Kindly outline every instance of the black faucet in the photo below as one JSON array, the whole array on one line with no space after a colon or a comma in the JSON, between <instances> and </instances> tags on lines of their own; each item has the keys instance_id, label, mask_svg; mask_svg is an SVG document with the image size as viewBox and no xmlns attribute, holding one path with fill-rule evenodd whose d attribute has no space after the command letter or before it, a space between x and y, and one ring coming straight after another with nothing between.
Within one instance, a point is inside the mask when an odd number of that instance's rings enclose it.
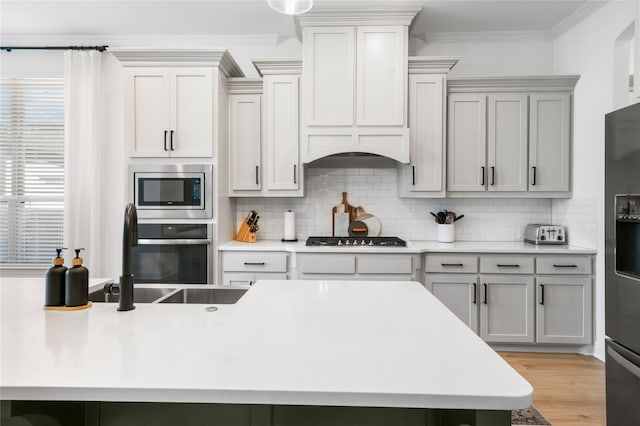
<instances>
[{"instance_id":1,"label":"black faucet","mask_svg":"<svg viewBox=\"0 0 640 426\"><path fill-rule=\"evenodd\" d=\"M137 214L135 206L130 203L126 206L124 218L122 274L120 278L119 291L119 300L118 311L127 311L135 309L134 302L134 295L133 291L134 277L132 273L131 262L131 249L138 245L138 235Z\"/></svg>"}]
</instances>

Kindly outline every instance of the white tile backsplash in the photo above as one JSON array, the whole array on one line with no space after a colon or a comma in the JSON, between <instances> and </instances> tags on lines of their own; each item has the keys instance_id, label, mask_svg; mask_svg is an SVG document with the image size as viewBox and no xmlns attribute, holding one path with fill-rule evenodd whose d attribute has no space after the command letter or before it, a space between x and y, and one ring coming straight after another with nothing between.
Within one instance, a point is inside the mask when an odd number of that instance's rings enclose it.
<instances>
[{"instance_id":1,"label":"white tile backsplash","mask_svg":"<svg viewBox=\"0 0 640 426\"><path fill-rule=\"evenodd\" d=\"M341 193L346 191L348 202L354 206L362 206L368 212L378 217L382 223L381 235L398 237L411 240L436 240L436 224L429 212L446 209L466 216L456 223L456 240L461 241L522 241L525 224L531 223L552 223L552 203L550 199L412 199L398 198L397 181L397 172L395 168L306 168L306 198L239 198L237 205L237 220L239 225L250 210L256 210L260 216L258 239L281 239L283 235L284 212L290 209L296 211L296 236L300 241L310 236L331 236L331 208L341 202Z\"/></svg>"},{"instance_id":2,"label":"white tile backsplash","mask_svg":"<svg viewBox=\"0 0 640 426\"><path fill-rule=\"evenodd\" d=\"M597 235L597 220L598 216L597 201L596 197L577 197L570 199L563 199L553 200L552 205L552 217L553 223L566 226L568 243L570 244L594 248L598 246Z\"/></svg>"}]
</instances>

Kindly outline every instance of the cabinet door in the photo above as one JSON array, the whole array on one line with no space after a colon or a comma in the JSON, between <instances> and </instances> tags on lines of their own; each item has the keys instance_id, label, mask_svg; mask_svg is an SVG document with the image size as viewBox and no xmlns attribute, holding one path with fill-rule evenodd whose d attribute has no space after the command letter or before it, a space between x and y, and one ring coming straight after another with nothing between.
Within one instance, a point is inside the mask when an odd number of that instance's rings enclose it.
<instances>
[{"instance_id":1,"label":"cabinet door","mask_svg":"<svg viewBox=\"0 0 640 426\"><path fill-rule=\"evenodd\" d=\"M527 95L521 94L493 94L488 96L488 135L487 146L488 152L487 169L488 191L527 191L527 163L528 108Z\"/></svg>"},{"instance_id":2,"label":"cabinet door","mask_svg":"<svg viewBox=\"0 0 640 426\"><path fill-rule=\"evenodd\" d=\"M344 125L354 125L354 109L355 49L355 31L353 27L306 27L303 31L303 70L305 86L304 98L305 102L306 125L311 126Z\"/></svg>"},{"instance_id":3,"label":"cabinet door","mask_svg":"<svg viewBox=\"0 0 640 426\"><path fill-rule=\"evenodd\" d=\"M356 53L356 83L357 125L403 125L405 121L405 109L407 69L407 26L358 26L357 30Z\"/></svg>"},{"instance_id":4,"label":"cabinet door","mask_svg":"<svg viewBox=\"0 0 640 426\"><path fill-rule=\"evenodd\" d=\"M569 94L540 93L530 95L529 158L530 175L529 182L529 191L542 192L547 191L560 191L565 192L570 190L570 148L571 126L570 106L571 99Z\"/></svg>"},{"instance_id":5,"label":"cabinet door","mask_svg":"<svg viewBox=\"0 0 640 426\"><path fill-rule=\"evenodd\" d=\"M169 70L160 68L133 68L127 70L126 79L126 99L125 126L129 149L129 155L133 157L168 157L169 152L170 109Z\"/></svg>"},{"instance_id":6,"label":"cabinet door","mask_svg":"<svg viewBox=\"0 0 640 426\"><path fill-rule=\"evenodd\" d=\"M586 344L592 343L591 292L591 278L583 277L538 277L536 281L537 287L537 314L536 341L540 343Z\"/></svg>"},{"instance_id":7,"label":"cabinet door","mask_svg":"<svg viewBox=\"0 0 640 426\"><path fill-rule=\"evenodd\" d=\"M230 109L229 117L230 157L230 192L242 190L260 190L261 154L261 95L229 95Z\"/></svg>"},{"instance_id":8,"label":"cabinet door","mask_svg":"<svg viewBox=\"0 0 640 426\"><path fill-rule=\"evenodd\" d=\"M480 275L481 284L480 327L480 336L487 342L520 343L534 343L534 282L532 276L502 275Z\"/></svg>"},{"instance_id":9,"label":"cabinet door","mask_svg":"<svg viewBox=\"0 0 640 426\"><path fill-rule=\"evenodd\" d=\"M475 94L456 94L449 95L449 116L447 154L447 191L485 191L486 183L486 96Z\"/></svg>"},{"instance_id":10,"label":"cabinet door","mask_svg":"<svg viewBox=\"0 0 640 426\"><path fill-rule=\"evenodd\" d=\"M283 76L265 76L263 80L264 88L264 101L265 121L264 125L265 137L265 158L266 188L268 192L281 190L290 191L297 191L301 186L301 174L299 156L299 77L294 75L285 75Z\"/></svg>"},{"instance_id":11,"label":"cabinet door","mask_svg":"<svg viewBox=\"0 0 640 426\"><path fill-rule=\"evenodd\" d=\"M443 304L476 333L478 332L478 315L477 292L477 275L465 274L425 274L425 287L433 293Z\"/></svg>"},{"instance_id":12,"label":"cabinet door","mask_svg":"<svg viewBox=\"0 0 640 426\"><path fill-rule=\"evenodd\" d=\"M171 108L170 112L171 122L169 140L169 147L172 157L211 157L213 149L213 99L212 70L204 68L178 68L170 70L171 84L170 103Z\"/></svg>"},{"instance_id":13,"label":"cabinet door","mask_svg":"<svg viewBox=\"0 0 640 426\"><path fill-rule=\"evenodd\" d=\"M403 166L403 172L405 176L401 183L407 188L402 188L402 192L408 191L413 193L428 192L434 192L438 193L443 191L444 163L444 90L445 76L436 74L409 75L409 120L410 142L410 155L411 163L407 166Z\"/></svg>"}]
</instances>

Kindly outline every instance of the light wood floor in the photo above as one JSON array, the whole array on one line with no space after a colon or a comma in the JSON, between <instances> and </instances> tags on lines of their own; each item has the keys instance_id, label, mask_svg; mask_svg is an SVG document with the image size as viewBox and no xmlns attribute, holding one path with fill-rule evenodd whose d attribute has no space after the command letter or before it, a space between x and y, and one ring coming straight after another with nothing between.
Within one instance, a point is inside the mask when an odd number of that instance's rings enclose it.
<instances>
[{"instance_id":1,"label":"light wood floor","mask_svg":"<svg viewBox=\"0 0 640 426\"><path fill-rule=\"evenodd\" d=\"M575 354L530 353L500 352L501 356L533 386L534 392L534 405L543 416L554 426L602 426L606 425L605 398L605 372L604 363L594 357Z\"/></svg>"}]
</instances>

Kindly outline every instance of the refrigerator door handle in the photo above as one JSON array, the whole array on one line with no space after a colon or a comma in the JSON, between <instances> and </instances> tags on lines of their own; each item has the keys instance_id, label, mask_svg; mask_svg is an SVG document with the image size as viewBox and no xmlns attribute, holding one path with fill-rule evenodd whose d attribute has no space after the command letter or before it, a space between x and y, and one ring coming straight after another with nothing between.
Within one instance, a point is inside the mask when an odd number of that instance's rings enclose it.
<instances>
[{"instance_id":1,"label":"refrigerator door handle","mask_svg":"<svg viewBox=\"0 0 640 426\"><path fill-rule=\"evenodd\" d=\"M628 371L640 379L640 368L627 359L622 355L610 347L608 347L607 350L608 355L615 361Z\"/></svg>"}]
</instances>

